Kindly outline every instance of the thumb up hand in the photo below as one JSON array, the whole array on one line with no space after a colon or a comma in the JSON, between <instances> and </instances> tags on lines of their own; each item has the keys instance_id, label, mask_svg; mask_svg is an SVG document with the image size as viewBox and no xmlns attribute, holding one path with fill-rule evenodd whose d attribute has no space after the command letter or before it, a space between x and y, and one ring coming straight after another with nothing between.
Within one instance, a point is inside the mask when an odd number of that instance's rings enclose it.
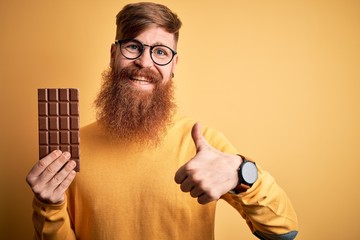
<instances>
[{"instance_id":1,"label":"thumb up hand","mask_svg":"<svg viewBox=\"0 0 360 240\"><path fill-rule=\"evenodd\" d=\"M201 132L200 125L197 123L193 126L191 134L196 148L196 155L184 165L177 170L175 177L175 182L179 184L182 191L185 192L189 192L192 197L197 198L200 204L205 204L218 199L224 194L236 187L238 180L237 170L242 160L239 156L227 154L220 151L211 146L204 137Z\"/></svg>"},{"instance_id":2,"label":"thumb up hand","mask_svg":"<svg viewBox=\"0 0 360 240\"><path fill-rule=\"evenodd\" d=\"M199 123L195 123L193 126L191 134L196 148L196 153L198 153L202 151L206 151L207 148L212 148L211 146L206 140L202 134L200 125Z\"/></svg>"}]
</instances>

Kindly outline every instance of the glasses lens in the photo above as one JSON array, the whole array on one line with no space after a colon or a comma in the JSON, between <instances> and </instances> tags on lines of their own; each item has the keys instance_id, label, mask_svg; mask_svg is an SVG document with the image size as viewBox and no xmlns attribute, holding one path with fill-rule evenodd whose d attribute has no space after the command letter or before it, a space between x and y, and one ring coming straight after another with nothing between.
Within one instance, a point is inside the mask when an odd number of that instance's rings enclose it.
<instances>
[{"instance_id":1,"label":"glasses lens","mask_svg":"<svg viewBox=\"0 0 360 240\"><path fill-rule=\"evenodd\" d=\"M129 40L131 41L126 41L121 43L121 52L126 58L131 59L135 59L137 58L142 54L143 48L142 44L140 42L133 40Z\"/></svg>"},{"instance_id":2,"label":"glasses lens","mask_svg":"<svg viewBox=\"0 0 360 240\"><path fill-rule=\"evenodd\" d=\"M151 53L152 58L154 62L161 65L169 63L171 61L173 57L173 53L170 48L166 47L168 46L159 45L158 46L154 46Z\"/></svg>"}]
</instances>

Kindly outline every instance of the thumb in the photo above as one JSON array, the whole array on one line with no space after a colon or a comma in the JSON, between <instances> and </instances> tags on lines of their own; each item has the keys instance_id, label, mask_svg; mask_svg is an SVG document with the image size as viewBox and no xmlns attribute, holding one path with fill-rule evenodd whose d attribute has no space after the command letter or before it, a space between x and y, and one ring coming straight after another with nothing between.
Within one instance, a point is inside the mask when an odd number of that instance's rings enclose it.
<instances>
[{"instance_id":1,"label":"thumb","mask_svg":"<svg viewBox=\"0 0 360 240\"><path fill-rule=\"evenodd\" d=\"M195 123L192 128L192 132L191 132L193 140L195 144L196 150L198 152L202 150L206 147L208 146L208 144L206 140L202 134L201 129L201 127L199 123Z\"/></svg>"}]
</instances>

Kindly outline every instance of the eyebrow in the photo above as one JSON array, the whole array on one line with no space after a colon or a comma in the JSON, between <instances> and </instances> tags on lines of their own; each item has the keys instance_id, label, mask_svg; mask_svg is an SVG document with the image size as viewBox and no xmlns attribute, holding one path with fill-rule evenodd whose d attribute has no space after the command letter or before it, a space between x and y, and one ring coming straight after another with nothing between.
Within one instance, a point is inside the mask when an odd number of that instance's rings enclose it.
<instances>
[{"instance_id":1,"label":"eyebrow","mask_svg":"<svg viewBox=\"0 0 360 240\"><path fill-rule=\"evenodd\" d=\"M168 46L166 44L159 42L154 42L156 43L152 45L163 45Z\"/></svg>"},{"instance_id":2,"label":"eyebrow","mask_svg":"<svg viewBox=\"0 0 360 240\"><path fill-rule=\"evenodd\" d=\"M170 47L170 46L161 42L155 42L155 43L150 45L150 46L162 45L165 46ZM149 44L144 43L140 40L136 38L133 38L136 40L142 43L143 44L149 45Z\"/></svg>"}]
</instances>

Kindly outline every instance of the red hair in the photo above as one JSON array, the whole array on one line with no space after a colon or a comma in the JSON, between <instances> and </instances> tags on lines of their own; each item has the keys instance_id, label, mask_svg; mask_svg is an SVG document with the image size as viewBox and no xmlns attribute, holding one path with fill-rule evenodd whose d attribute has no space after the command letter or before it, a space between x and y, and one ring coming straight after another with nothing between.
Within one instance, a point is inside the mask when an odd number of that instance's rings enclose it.
<instances>
[{"instance_id":1,"label":"red hair","mask_svg":"<svg viewBox=\"0 0 360 240\"><path fill-rule=\"evenodd\" d=\"M149 2L140 2L142 3L128 4L117 14L116 19L117 28L116 35L116 40L134 38L143 32L148 27L155 24L155 25L164 28L168 32L174 34L174 38L176 43L178 42L179 34L180 29L182 24L180 20L176 14L172 12L169 8L163 5Z\"/></svg>"}]
</instances>

